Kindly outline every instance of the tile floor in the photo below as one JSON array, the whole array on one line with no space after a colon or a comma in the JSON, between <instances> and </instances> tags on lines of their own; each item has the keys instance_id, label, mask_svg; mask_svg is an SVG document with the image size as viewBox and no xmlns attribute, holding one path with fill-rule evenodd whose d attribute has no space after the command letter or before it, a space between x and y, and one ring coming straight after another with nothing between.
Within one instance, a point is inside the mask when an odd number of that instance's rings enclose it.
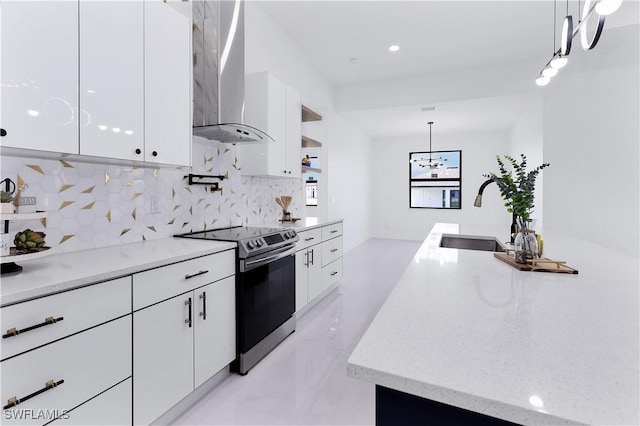
<instances>
[{"instance_id":1,"label":"tile floor","mask_svg":"<svg viewBox=\"0 0 640 426\"><path fill-rule=\"evenodd\" d=\"M373 425L375 420L374 385L346 377L346 362L353 349L421 244L415 241L372 239L344 254L343 276L339 288L297 321L297 330L256 366L244 377L233 374L175 421L176 425Z\"/></svg>"}]
</instances>

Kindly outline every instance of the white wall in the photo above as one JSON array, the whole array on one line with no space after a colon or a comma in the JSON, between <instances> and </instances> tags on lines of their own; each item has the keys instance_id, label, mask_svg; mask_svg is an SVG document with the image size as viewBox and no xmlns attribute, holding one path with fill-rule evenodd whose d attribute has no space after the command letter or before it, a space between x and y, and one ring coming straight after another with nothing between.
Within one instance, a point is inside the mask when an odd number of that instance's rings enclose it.
<instances>
[{"instance_id":1,"label":"white wall","mask_svg":"<svg viewBox=\"0 0 640 426\"><path fill-rule=\"evenodd\" d=\"M520 154L524 154L527 156L528 170L537 167L546 161L543 155L543 103L542 92L530 95L530 103L510 130L509 135L509 154L515 158L519 158ZM544 183L544 176L549 169L545 169L538 176L534 195L535 199L535 206L530 217L535 220L535 231L542 234L544 225L543 219L544 201L543 193Z\"/></svg>"},{"instance_id":2,"label":"white wall","mask_svg":"<svg viewBox=\"0 0 640 426\"><path fill-rule=\"evenodd\" d=\"M483 175L493 171L497 173L496 154L509 154L509 132L496 132L440 135L434 125L432 145L434 150L462 150L462 210L421 209L409 209L409 152L428 150L428 135L413 138L374 140L373 166L369 170L373 180L374 202L373 210L374 222L374 236L378 238L392 238L416 240L424 239L435 222L446 222L486 225L488 229L504 229L504 234L497 237L508 241L511 215L507 212L496 185L490 185L484 190L482 208L473 207L473 202L480 186L486 179Z\"/></svg>"},{"instance_id":3,"label":"white wall","mask_svg":"<svg viewBox=\"0 0 640 426\"><path fill-rule=\"evenodd\" d=\"M367 214L372 201L371 194L371 182L365 175L370 169L371 161L353 162L349 160L355 155L364 156L370 159L369 139L364 133L350 125L338 114L334 113L334 88L311 66L306 53L285 33L280 29L260 7L258 2L246 2L245 6L246 34L245 68L247 73L268 71L281 80L301 93L302 103L324 116L320 132L322 136L308 135L318 139L323 145L319 155L324 172L320 179L319 194L319 210L321 218L331 219L344 218L344 247L347 251L372 237L371 215Z\"/></svg>"},{"instance_id":4,"label":"white wall","mask_svg":"<svg viewBox=\"0 0 640 426\"><path fill-rule=\"evenodd\" d=\"M330 135L331 144L329 150L327 171L329 194L329 217L344 217L344 242L345 250L353 248L372 236L373 228L372 210L373 202L373 182L371 178L373 158L370 139L338 114L334 114L331 118Z\"/></svg>"},{"instance_id":5,"label":"white wall","mask_svg":"<svg viewBox=\"0 0 640 426\"><path fill-rule=\"evenodd\" d=\"M544 219L546 228L567 233L591 240L610 248L627 252L637 257L639 252L639 198L640 194L639 175L640 114L639 101L639 26L605 29L602 39L592 52L584 52L577 46L572 50L569 63L544 90L544 157L553 165L544 172Z\"/></svg>"}]
</instances>

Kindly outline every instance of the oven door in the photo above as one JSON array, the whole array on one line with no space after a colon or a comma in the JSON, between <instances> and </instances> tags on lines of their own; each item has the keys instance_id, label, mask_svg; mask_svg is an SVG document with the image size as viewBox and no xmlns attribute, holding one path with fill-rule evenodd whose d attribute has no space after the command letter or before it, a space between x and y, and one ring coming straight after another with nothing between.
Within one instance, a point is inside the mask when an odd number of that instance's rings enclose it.
<instances>
[{"instance_id":1,"label":"oven door","mask_svg":"<svg viewBox=\"0 0 640 426\"><path fill-rule=\"evenodd\" d=\"M294 315L295 309L295 247L290 247L278 252L269 254L257 259L240 260L240 271L237 276L238 308L238 345L239 353L245 353L266 337Z\"/></svg>"}]
</instances>

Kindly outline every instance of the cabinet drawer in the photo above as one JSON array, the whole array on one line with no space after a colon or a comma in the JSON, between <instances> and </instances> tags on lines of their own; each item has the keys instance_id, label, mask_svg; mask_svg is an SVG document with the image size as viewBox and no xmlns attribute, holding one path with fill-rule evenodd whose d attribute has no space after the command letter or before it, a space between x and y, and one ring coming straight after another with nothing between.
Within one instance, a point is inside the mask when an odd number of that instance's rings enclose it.
<instances>
[{"instance_id":1,"label":"cabinet drawer","mask_svg":"<svg viewBox=\"0 0 640 426\"><path fill-rule=\"evenodd\" d=\"M10 359L0 363L1 375L1 398L3 406L14 397L22 401L17 405L6 410L3 414L4 424L42 424L53 418L41 419L15 418L29 409L36 413L40 410L57 411L59 415L64 410L70 410L114 385L131 376L131 314L121 318ZM46 387L47 381L53 381L59 384L25 401L25 397Z\"/></svg>"},{"instance_id":2,"label":"cabinet drawer","mask_svg":"<svg viewBox=\"0 0 640 426\"><path fill-rule=\"evenodd\" d=\"M319 243L322 241L322 233L321 228L317 228L308 230L298 232L299 240L296 245L296 250L298 251Z\"/></svg>"},{"instance_id":3,"label":"cabinet drawer","mask_svg":"<svg viewBox=\"0 0 640 426\"><path fill-rule=\"evenodd\" d=\"M127 425L132 423L132 379L129 378L106 391L95 398L87 402L67 413L50 424L54 425L75 425L79 426L90 425Z\"/></svg>"},{"instance_id":4,"label":"cabinet drawer","mask_svg":"<svg viewBox=\"0 0 640 426\"><path fill-rule=\"evenodd\" d=\"M339 259L327 265L322 268L322 273L324 285L325 289L329 287L337 282L342 278L343 272L343 261L341 257Z\"/></svg>"},{"instance_id":5,"label":"cabinet drawer","mask_svg":"<svg viewBox=\"0 0 640 426\"><path fill-rule=\"evenodd\" d=\"M322 227L322 241L325 241L334 238L343 234L343 226L342 222Z\"/></svg>"},{"instance_id":6,"label":"cabinet drawer","mask_svg":"<svg viewBox=\"0 0 640 426\"><path fill-rule=\"evenodd\" d=\"M343 256L343 240L342 236L323 242L322 245L322 265L323 267Z\"/></svg>"},{"instance_id":7,"label":"cabinet drawer","mask_svg":"<svg viewBox=\"0 0 640 426\"><path fill-rule=\"evenodd\" d=\"M11 336L2 339L1 359L5 359L33 348L110 320L131 313L131 276L93 285L5 307L0 310L3 328L1 334ZM11 329L15 329L19 334L12 334ZM46 324L39 327L30 329L41 324ZM52 318L58 321L46 320Z\"/></svg>"},{"instance_id":8,"label":"cabinet drawer","mask_svg":"<svg viewBox=\"0 0 640 426\"><path fill-rule=\"evenodd\" d=\"M235 254L233 249L222 252L170 265L139 273L133 275L133 309L137 310L163 300L235 274Z\"/></svg>"}]
</instances>

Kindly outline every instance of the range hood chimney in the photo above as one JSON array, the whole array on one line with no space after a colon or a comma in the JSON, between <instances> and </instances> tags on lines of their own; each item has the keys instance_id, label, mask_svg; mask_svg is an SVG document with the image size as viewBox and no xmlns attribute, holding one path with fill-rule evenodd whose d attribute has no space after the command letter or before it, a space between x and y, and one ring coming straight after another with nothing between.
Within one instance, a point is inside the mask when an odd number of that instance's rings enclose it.
<instances>
[{"instance_id":1,"label":"range hood chimney","mask_svg":"<svg viewBox=\"0 0 640 426\"><path fill-rule=\"evenodd\" d=\"M245 89L244 84L245 75L244 62L244 0L194 0L192 4L193 20L193 69L194 85L193 135L228 143L271 142L272 138L260 130L244 124L244 111L245 107L244 94Z\"/></svg>"}]
</instances>

